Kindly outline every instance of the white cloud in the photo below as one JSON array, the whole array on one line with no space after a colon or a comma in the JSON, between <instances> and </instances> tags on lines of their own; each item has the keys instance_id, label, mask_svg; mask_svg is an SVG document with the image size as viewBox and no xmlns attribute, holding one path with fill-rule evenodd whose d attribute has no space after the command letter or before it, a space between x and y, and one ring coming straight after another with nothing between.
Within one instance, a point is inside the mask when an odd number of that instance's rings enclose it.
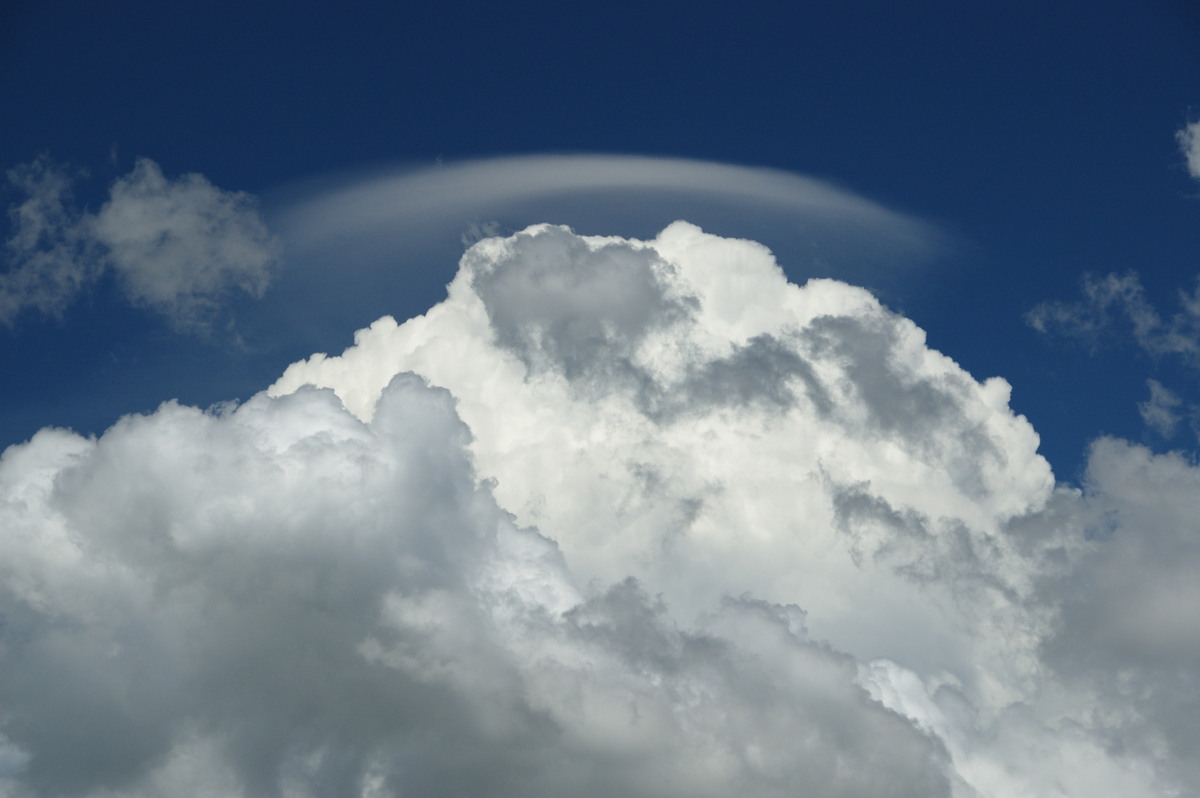
<instances>
[{"instance_id":1,"label":"white cloud","mask_svg":"<svg viewBox=\"0 0 1200 798\"><path fill-rule=\"evenodd\" d=\"M318 356L292 366L270 391L282 395L306 383L333 387L356 415L369 419L378 392L396 369L411 369L450 389L474 437L471 447L481 474L495 479L500 503L556 539L580 579L611 582L630 572L686 619L703 618L720 596L750 593L767 601L804 607L809 633L866 663L887 660L900 670L869 668L859 675L877 698L896 694L894 674L911 673L904 701L885 703L940 740L954 758L957 788L988 795L1089 795L1106 783L1129 795L1163 794L1153 759L1110 755L1103 733L1084 724L1097 707L1044 676L1041 648L1059 629L1058 603L1044 600L1044 585L1057 583L1087 549L1087 521L1095 512L1084 496L1055 486L1031 427L1007 408L1009 387L1000 379L977 382L942 355L927 349L920 329L886 310L867 292L824 279L791 286L764 247L715 237L678 223L651 241L581 237L550 225L479 243L467 253L445 303L402 325L385 318L357 334L355 345L339 357Z\"/></svg>"},{"instance_id":2,"label":"white cloud","mask_svg":"<svg viewBox=\"0 0 1200 798\"><path fill-rule=\"evenodd\" d=\"M1187 125L1176 133L1176 139L1181 151L1185 158L1188 171L1191 176L1200 181L1200 122L1194 122Z\"/></svg>"},{"instance_id":3,"label":"white cloud","mask_svg":"<svg viewBox=\"0 0 1200 798\"><path fill-rule=\"evenodd\" d=\"M7 243L9 270L0 275L0 319L10 325L27 309L61 317L64 309L106 269L115 271L129 300L163 314L177 329L202 330L212 321L221 304L237 291L261 297L278 263L280 245L262 223L252 197L244 193L221 191L197 173L168 181L155 162L141 158L132 171L112 185L108 200L96 214L74 210L69 203L70 180L64 170L44 158L9 172L10 180L29 197L10 209L13 232Z\"/></svg>"},{"instance_id":4,"label":"white cloud","mask_svg":"<svg viewBox=\"0 0 1200 798\"><path fill-rule=\"evenodd\" d=\"M445 301L401 325L388 317L357 333L350 350L293 364L275 385L242 406L209 413L173 404L120 422L96 441L51 428L0 458L0 526L7 540L0 573L0 711L9 795L136 796L162 794L784 796L1173 796L1200 789L1193 723L1200 706L1193 616L1200 469L1184 460L1108 439L1095 445L1084 490L1056 486L1031 425L1008 407L1009 386L997 377L980 382L926 344L923 332L861 289L826 279L790 285L766 248L676 223L651 240L589 237L546 224L468 250Z\"/></svg>"}]
</instances>

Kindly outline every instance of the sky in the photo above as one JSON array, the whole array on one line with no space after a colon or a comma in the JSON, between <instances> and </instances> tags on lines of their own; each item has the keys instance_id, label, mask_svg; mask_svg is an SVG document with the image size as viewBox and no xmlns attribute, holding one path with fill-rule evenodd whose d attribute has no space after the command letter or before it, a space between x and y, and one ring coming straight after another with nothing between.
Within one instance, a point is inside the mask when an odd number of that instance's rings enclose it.
<instances>
[{"instance_id":1,"label":"sky","mask_svg":"<svg viewBox=\"0 0 1200 798\"><path fill-rule=\"evenodd\" d=\"M9 2L0 12L0 198L6 209L0 295L0 796L439 796L474 795L1180 796L1200 793L1200 465L1200 280L1200 12L1193 3L984 3L606 4L569 10L558 4L85 3Z\"/></svg>"}]
</instances>

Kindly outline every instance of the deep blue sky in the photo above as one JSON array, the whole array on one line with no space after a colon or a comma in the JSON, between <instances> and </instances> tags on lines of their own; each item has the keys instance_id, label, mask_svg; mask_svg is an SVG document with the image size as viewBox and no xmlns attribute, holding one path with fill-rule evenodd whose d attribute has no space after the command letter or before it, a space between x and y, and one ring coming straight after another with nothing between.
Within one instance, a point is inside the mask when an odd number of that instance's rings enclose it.
<instances>
[{"instance_id":1,"label":"deep blue sky","mask_svg":"<svg viewBox=\"0 0 1200 798\"><path fill-rule=\"evenodd\" d=\"M139 155L155 159L169 176L198 171L220 187L271 198L289 183L352 169L518 153L605 152L676 156L778 168L825 178L891 207L941 225L964 243L921 279L886 286L883 298L929 331L931 343L981 378L999 374L1014 384L1013 407L1030 417L1060 478L1072 479L1088 438L1108 431L1163 447L1195 445L1195 438L1156 439L1144 429L1136 409L1151 375L1187 398L1197 396L1195 375L1168 361L1154 361L1115 334L1095 351L1034 332L1021 317L1040 301L1076 298L1081 274L1138 271L1155 303L1173 313L1176 291L1192 286L1200 243L1200 185L1189 178L1173 135L1200 115L1200 7L1190 2L939 2L841 2L564 5L560 3L321 4L293 2L9 2L0 15L0 166L9 168L44 153L89 174L76 187L79 203L94 208ZM143 311L122 310L103 284L58 321L30 316L0 335L0 446L20 440L49 422L97 433L124 411L145 410L172 396L203 405L263 388L289 361L312 351L311 340L250 354L182 337ZM411 290L395 299L395 315L406 318L437 300L455 265L449 262L412 274ZM351 340L348 330L317 347L337 351Z\"/></svg>"}]
</instances>

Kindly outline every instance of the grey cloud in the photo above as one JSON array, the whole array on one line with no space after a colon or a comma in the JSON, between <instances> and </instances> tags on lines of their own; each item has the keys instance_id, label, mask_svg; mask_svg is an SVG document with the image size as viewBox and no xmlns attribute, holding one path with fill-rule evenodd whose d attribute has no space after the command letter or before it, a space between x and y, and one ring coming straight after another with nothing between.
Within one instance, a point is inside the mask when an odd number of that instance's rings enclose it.
<instances>
[{"instance_id":1,"label":"grey cloud","mask_svg":"<svg viewBox=\"0 0 1200 798\"><path fill-rule=\"evenodd\" d=\"M669 418L680 413L705 411L723 407L735 407L759 404L784 410L793 407L798 400L794 384L797 379L803 387L803 393L820 415L828 415L832 410L832 401L810 363L790 345L771 335L758 335L736 348L727 356L693 365L680 383L662 388L649 408L652 415Z\"/></svg>"},{"instance_id":2,"label":"grey cloud","mask_svg":"<svg viewBox=\"0 0 1200 798\"><path fill-rule=\"evenodd\" d=\"M946 754L938 743L871 699L856 683L853 659L807 640L793 610L747 600L727 602L698 629L689 629L632 580L588 596L577 591L554 542L516 526L477 479L467 449L471 434L456 415L451 394L403 373L383 392L370 425L353 418L329 390L310 389L209 412L169 403L151 415L126 417L97 440L49 429L0 457L0 528L5 529L6 555L0 565L0 701L5 739L18 752L0 784L6 796L280 795L375 796L513 795L783 796L810 789L829 796L949 796Z\"/></svg>"},{"instance_id":3,"label":"grey cloud","mask_svg":"<svg viewBox=\"0 0 1200 798\"><path fill-rule=\"evenodd\" d=\"M96 443L42 437L6 453L5 527L12 545L4 570L4 617L25 618L18 630L5 628L0 692L9 739L32 755L19 780L38 794L87 794L132 788L166 759L177 739L188 732L212 736L250 795L274 795L281 769L327 745L362 757L362 745L393 729L392 715L428 717L438 702L418 686L373 667L354 651L377 617L379 599L406 567L414 572L404 583L415 592L458 587L475 549L502 517L476 493L456 439L463 434L445 396L398 385L381 416L406 430L399 447L346 418L329 392L297 395L282 403L252 402L225 419L170 404L151 417L126 419ZM41 484L21 484L20 462L64 444L74 450ZM13 488L40 495L38 502L17 501ZM333 778L337 755L316 774Z\"/></svg>"},{"instance_id":4,"label":"grey cloud","mask_svg":"<svg viewBox=\"0 0 1200 798\"><path fill-rule=\"evenodd\" d=\"M853 385L857 396L868 411L872 425L886 433L897 432L916 439L928 438L933 429L954 420L952 416L958 409L958 396L953 392L954 384L939 385L930 381L916 380L896 367L893 350L898 339L895 328L899 318L885 316L863 319L846 316L825 316L816 319L803 333L804 342L816 357L833 360L842 366L849 384Z\"/></svg>"},{"instance_id":5,"label":"grey cloud","mask_svg":"<svg viewBox=\"0 0 1200 798\"><path fill-rule=\"evenodd\" d=\"M243 192L222 191L199 174L187 174L174 181L167 180L155 162L140 158L132 172L112 185L109 200L90 222L93 235L108 251L108 262L119 275L131 300L165 315L177 326L185 329L205 326L228 295L238 291L259 298L271 281L279 261L280 245L260 219L254 198Z\"/></svg>"},{"instance_id":6,"label":"grey cloud","mask_svg":"<svg viewBox=\"0 0 1200 798\"><path fill-rule=\"evenodd\" d=\"M932 535L927 527L929 520L911 509L897 510L885 500L871 493L868 484L835 487L833 493L835 519L841 529L853 538L852 553L856 558L868 556L883 560L900 559L899 568L916 575L920 570L910 558L897 558L897 550L928 542ZM936 559L921 551L927 563L936 564ZM920 574L925 580L933 580L937 573Z\"/></svg>"},{"instance_id":7,"label":"grey cloud","mask_svg":"<svg viewBox=\"0 0 1200 798\"><path fill-rule=\"evenodd\" d=\"M242 192L224 192L196 173L168 181L155 162L141 158L130 173L114 182L107 201L96 213L76 210L70 203L71 180L65 170L44 158L10 171L9 179L28 199L8 209L13 232L6 244L10 269L0 276L0 320L11 325L27 309L57 317L107 270L114 271L129 301L162 314L179 330L204 330L214 321L222 305L237 292L260 297L277 270L281 244L264 226L253 198Z\"/></svg>"},{"instance_id":8,"label":"grey cloud","mask_svg":"<svg viewBox=\"0 0 1200 798\"><path fill-rule=\"evenodd\" d=\"M806 790L823 795L889 796L950 795L949 782L942 771L945 753L936 741L916 731L910 724L876 704L854 683L854 661L806 639L799 608L778 606L750 598L726 599L720 609L706 619L703 634L676 629L661 602L651 600L636 583L627 580L568 613L570 633L602 651L617 655L636 672L653 674L655 691L631 685L628 711L651 726L662 721L663 704L679 702L687 708L663 731L662 749L698 735L706 739L709 761L692 763L697 773L662 778L661 761L647 761L637 779L673 785L653 795L721 795L732 789L754 795L783 796ZM706 770L728 774L724 786L703 783Z\"/></svg>"},{"instance_id":9,"label":"grey cloud","mask_svg":"<svg viewBox=\"0 0 1200 798\"><path fill-rule=\"evenodd\" d=\"M636 371L630 359L646 334L652 329L668 325L688 314L688 297L671 297L658 272L671 268L649 250L632 251L617 243L592 249L567 229L547 226L535 232L520 233L510 242L510 251L494 262L488 261L474 273L473 286L486 307L499 343L517 354L528 366L555 368L571 380L610 381Z\"/></svg>"},{"instance_id":10,"label":"grey cloud","mask_svg":"<svg viewBox=\"0 0 1200 798\"><path fill-rule=\"evenodd\" d=\"M12 233L5 243L8 270L0 274L0 321L11 326L22 312L30 310L58 317L83 289L93 282L101 269L94 250L95 245L78 225L78 212L71 203L71 178L65 169L40 156L36 161L8 170L9 183L26 196L24 201L9 207L8 212Z\"/></svg>"},{"instance_id":11,"label":"grey cloud","mask_svg":"<svg viewBox=\"0 0 1200 798\"><path fill-rule=\"evenodd\" d=\"M1181 152L1185 159L1185 163L1188 173L1195 179L1200 180L1200 122L1192 122L1176 133L1176 140Z\"/></svg>"},{"instance_id":12,"label":"grey cloud","mask_svg":"<svg viewBox=\"0 0 1200 798\"><path fill-rule=\"evenodd\" d=\"M1180 397L1156 380L1151 379L1146 381L1150 392L1150 398L1145 402L1138 405L1139 412L1144 422L1161 436L1168 439L1172 437L1180 420L1180 411L1183 403Z\"/></svg>"},{"instance_id":13,"label":"grey cloud","mask_svg":"<svg viewBox=\"0 0 1200 798\"><path fill-rule=\"evenodd\" d=\"M1195 666L1200 653L1200 580L1200 469L1177 454L1153 455L1143 447L1104 437L1093 444L1088 463L1086 506L1096 532L1077 569L1043 588L1063 606L1060 622L1045 644L1046 660L1095 707L1089 721L1114 749L1144 752L1190 792L1200 781L1200 673Z\"/></svg>"},{"instance_id":14,"label":"grey cloud","mask_svg":"<svg viewBox=\"0 0 1200 798\"><path fill-rule=\"evenodd\" d=\"M1192 293L1179 292L1180 311L1168 317L1164 316L1148 298L1137 274L1131 271L1123 275L1110 274L1100 277L1086 273L1082 280L1082 300L1075 302L1052 301L1039 304L1027 314L1027 320L1038 332L1059 334L1081 340L1093 347L1098 345L1103 336L1112 334L1119 323L1127 322L1134 342L1148 353L1157 356L1177 356L1192 365L1200 364L1200 282Z\"/></svg>"},{"instance_id":15,"label":"grey cloud","mask_svg":"<svg viewBox=\"0 0 1200 798\"><path fill-rule=\"evenodd\" d=\"M473 273L472 285L486 308L498 344L517 355L533 372L549 370L559 373L578 388L598 393L631 392L645 414L663 422L684 414L755 403L785 410L797 401L791 383L798 377L811 401L828 411L829 400L810 366L790 345L769 335L757 336L723 357L690 361L682 378L665 381L636 359L647 334L690 322L699 300L672 285L673 267L648 248L635 249L616 241L593 248L567 228L548 226L514 235L499 258L467 256L463 265Z\"/></svg>"}]
</instances>

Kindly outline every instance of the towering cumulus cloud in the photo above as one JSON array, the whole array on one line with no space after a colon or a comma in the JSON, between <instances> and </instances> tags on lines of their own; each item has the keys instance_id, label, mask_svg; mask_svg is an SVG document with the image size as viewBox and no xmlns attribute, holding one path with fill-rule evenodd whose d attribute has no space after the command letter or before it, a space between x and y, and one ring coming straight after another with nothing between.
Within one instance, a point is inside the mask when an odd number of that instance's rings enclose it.
<instances>
[{"instance_id":1,"label":"towering cumulus cloud","mask_svg":"<svg viewBox=\"0 0 1200 798\"><path fill-rule=\"evenodd\" d=\"M1185 608L1200 570L1196 467L1116 440L1097 441L1083 490L1056 486L1031 425L1008 409L1009 386L998 377L979 383L865 291L828 279L790 285L766 248L676 222L651 241L587 237L548 224L473 245L441 304L402 325L387 317L360 331L350 350L293 364L275 384L243 405L205 412L173 404L121 421L98 440L47 429L0 460L0 523L8 547L0 565L0 795L475 796L1170 796L1196 791L1199 626Z\"/></svg>"}]
</instances>

